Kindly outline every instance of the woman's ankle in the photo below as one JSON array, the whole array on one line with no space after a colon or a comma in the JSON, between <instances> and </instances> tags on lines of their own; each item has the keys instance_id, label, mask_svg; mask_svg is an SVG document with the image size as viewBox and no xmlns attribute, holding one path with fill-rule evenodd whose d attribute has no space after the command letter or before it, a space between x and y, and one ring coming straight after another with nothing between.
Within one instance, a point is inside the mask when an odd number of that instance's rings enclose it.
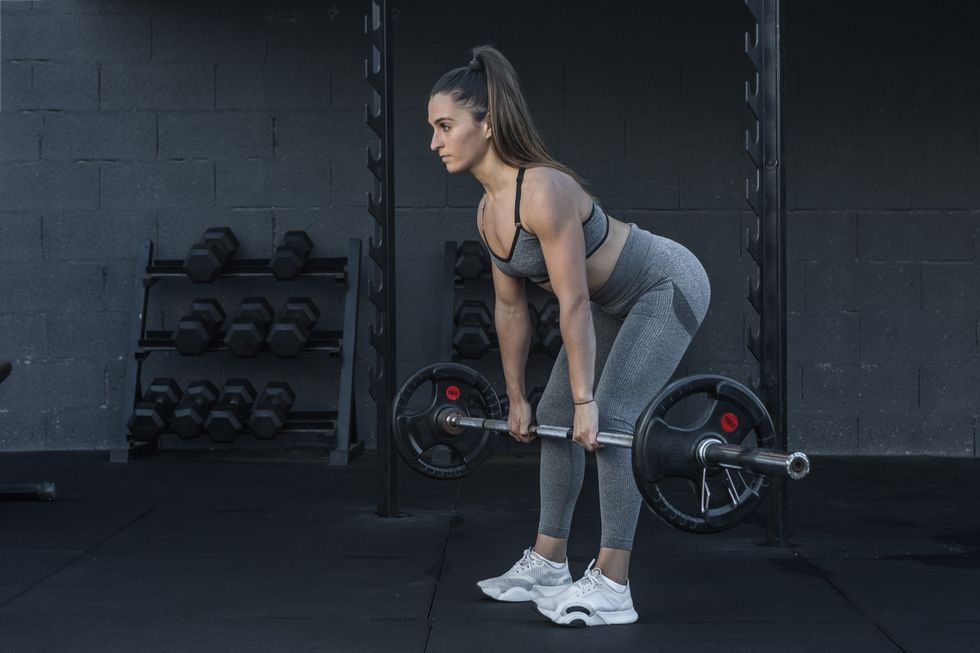
<instances>
[{"instance_id":1,"label":"woman's ankle","mask_svg":"<svg viewBox=\"0 0 980 653\"><path fill-rule=\"evenodd\" d=\"M567 539L557 538L539 534L532 550L540 556L556 564L564 564L567 560Z\"/></svg>"}]
</instances>

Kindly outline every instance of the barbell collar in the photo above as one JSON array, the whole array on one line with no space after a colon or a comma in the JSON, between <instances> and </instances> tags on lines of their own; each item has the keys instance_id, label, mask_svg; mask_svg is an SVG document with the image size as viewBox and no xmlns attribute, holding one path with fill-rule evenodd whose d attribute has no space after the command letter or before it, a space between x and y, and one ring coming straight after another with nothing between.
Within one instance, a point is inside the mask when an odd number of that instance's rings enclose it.
<instances>
[{"instance_id":1,"label":"barbell collar","mask_svg":"<svg viewBox=\"0 0 980 653\"><path fill-rule=\"evenodd\" d=\"M778 476L798 480L807 476L810 470L810 463L806 454L799 452L789 453L765 449L745 449L737 445L716 443L712 442L701 449L704 464L710 467L726 466L735 467L770 476Z\"/></svg>"}]
</instances>

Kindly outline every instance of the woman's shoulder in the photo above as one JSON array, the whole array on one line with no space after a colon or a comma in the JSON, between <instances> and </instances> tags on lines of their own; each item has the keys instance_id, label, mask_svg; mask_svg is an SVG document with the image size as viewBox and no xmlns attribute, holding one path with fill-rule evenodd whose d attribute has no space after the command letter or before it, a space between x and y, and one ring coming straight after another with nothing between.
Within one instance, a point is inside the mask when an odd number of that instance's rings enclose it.
<instances>
[{"instance_id":1,"label":"woman's shoulder","mask_svg":"<svg viewBox=\"0 0 980 653\"><path fill-rule=\"evenodd\" d=\"M568 197L574 193L583 191L580 186L573 178L563 171L547 166L535 166L526 169L524 179L522 193L535 196L537 200L547 201L562 197Z\"/></svg>"},{"instance_id":2,"label":"woman's shoulder","mask_svg":"<svg viewBox=\"0 0 980 653\"><path fill-rule=\"evenodd\" d=\"M560 223L569 217L577 214L577 207L582 190L577 182L564 172L543 166L528 168L525 173L525 183L521 201L521 215L530 233L536 234L539 229L546 228L549 222Z\"/></svg>"}]
</instances>

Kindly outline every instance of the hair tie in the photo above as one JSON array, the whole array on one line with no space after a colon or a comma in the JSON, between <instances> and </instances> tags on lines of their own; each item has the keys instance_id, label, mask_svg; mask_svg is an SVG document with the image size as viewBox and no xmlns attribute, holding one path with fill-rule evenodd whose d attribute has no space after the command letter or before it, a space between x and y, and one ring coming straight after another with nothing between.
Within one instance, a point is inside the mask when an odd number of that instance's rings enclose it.
<instances>
[{"instance_id":1,"label":"hair tie","mask_svg":"<svg viewBox=\"0 0 980 653\"><path fill-rule=\"evenodd\" d=\"M478 71L482 71L484 68L483 64L479 61L474 59L469 62L467 67L471 70Z\"/></svg>"}]
</instances>

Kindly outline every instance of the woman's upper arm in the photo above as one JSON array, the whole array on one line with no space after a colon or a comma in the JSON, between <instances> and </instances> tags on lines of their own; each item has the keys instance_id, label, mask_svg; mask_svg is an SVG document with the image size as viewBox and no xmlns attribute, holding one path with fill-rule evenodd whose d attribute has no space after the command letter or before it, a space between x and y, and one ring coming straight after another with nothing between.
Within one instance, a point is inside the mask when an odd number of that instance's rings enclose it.
<instances>
[{"instance_id":1,"label":"woman's upper arm","mask_svg":"<svg viewBox=\"0 0 980 653\"><path fill-rule=\"evenodd\" d=\"M496 265L491 264L492 275L495 295L497 304L510 306L519 305L526 303L525 279L522 277L512 277L499 270Z\"/></svg>"},{"instance_id":2,"label":"woman's upper arm","mask_svg":"<svg viewBox=\"0 0 980 653\"><path fill-rule=\"evenodd\" d=\"M573 301L589 300L587 277L584 234L572 194L562 191L556 184L543 184L531 193L523 205L522 212L526 222L540 242L548 271L550 284L560 303L567 305Z\"/></svg>"}]
</instances>

